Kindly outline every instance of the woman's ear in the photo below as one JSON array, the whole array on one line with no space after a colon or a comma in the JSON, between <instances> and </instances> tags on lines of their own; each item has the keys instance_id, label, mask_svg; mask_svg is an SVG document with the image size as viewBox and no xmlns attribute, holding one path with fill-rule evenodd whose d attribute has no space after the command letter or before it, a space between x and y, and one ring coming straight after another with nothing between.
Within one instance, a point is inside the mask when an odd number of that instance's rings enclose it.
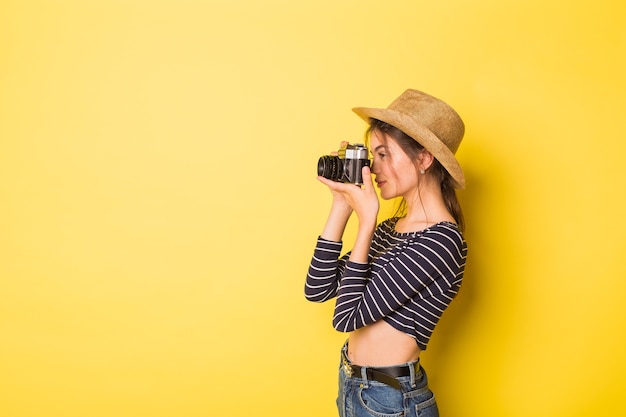
<instances>
[{"instance_id":1,"label":"woman's ear","mask_svg":"<svg viewBox=\"0 0 626 417\"><path fill-rule=\"evenodd\" d=\"M420 170L424 170L425 171L429 169L432 164L434 160L434 158L432 154L428 151L424 149L419 153L418 158L418 166Z\"/></svg>"}]
</instances>

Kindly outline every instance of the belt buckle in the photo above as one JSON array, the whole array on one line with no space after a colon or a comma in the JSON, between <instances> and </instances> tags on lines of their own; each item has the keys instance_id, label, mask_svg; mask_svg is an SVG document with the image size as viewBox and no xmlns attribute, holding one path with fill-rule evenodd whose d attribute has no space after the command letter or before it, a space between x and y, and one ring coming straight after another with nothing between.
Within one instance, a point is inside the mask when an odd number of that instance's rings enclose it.
<instances>
[{"instance_id":1,"label":"belt buckle","mask_svg":"<svg viewBox=\"0 0 626 417\"><path fill-rule=\"evenodd\" d=\"M342 367L346 375L350 378L351 378L353 374L353 370L350 364L345 357L343 358L342 359Z\"/></svg>"}]
</instances>

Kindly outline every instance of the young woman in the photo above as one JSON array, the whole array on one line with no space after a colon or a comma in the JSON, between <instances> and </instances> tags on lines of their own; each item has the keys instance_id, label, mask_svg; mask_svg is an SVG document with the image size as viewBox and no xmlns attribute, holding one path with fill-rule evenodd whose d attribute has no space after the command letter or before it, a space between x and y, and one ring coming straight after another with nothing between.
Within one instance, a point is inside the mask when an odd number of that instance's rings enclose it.
<instances>
[{"instance_id":1,"label":"young woman","mask_svg":"<svg viewBox=\"0 0 626 417\"><path fill-rule=\"evenodd\" d=\"M354 108L354 112L370 124L366 135L372 158L371 168L363 167L363 186L332 181L322 177L317 178L330 189L333 197L329 216L317 243L306 279L305 294L310 301L322 302L336 297L333 325L336 330L351 333L342 349L337 404L340 417L383 416L439 416L434 394L428 387L426 374L419 362L420 351L425 350L437 322L458 291L463 276L467 253L466 243L462 235L463 217L454 188L463 188L465 182L462 170L454 155L464 134L464 125L458 114L443 101L417 90L407 90L386 109ZM372 176L383 199L402 198L401 214L377 224L379 204ZM358 228L352 250L340 258L344 230L352 212L358 217Z\"/></svg>"}]
</instances>

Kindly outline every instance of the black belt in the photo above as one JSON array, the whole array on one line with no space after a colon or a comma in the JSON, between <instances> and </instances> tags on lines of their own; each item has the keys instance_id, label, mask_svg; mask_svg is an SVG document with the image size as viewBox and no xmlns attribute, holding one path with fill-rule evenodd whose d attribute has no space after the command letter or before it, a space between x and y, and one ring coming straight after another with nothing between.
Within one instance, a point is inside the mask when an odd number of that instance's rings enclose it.
<instances>
[{"instance_id":1,"label":"black belt","mask_svg":"<svg viewBox=\"0 0 626 417\"><path fill-rule=\"evenodd\" d=\"M375 367L363 367L351 363L342 349L342 366L345 372L348 377L362 377L362 369L365 368L365 373L368 380L374 380L388 385L397 389L401 390L401 386L399 381L395 378L406 377L411 375L411 366L414 367L414 375L417 375L420 366L418 361L411 365L407 365L388 367L383 367L379 368Z\"/></svg>"}]
</instances>

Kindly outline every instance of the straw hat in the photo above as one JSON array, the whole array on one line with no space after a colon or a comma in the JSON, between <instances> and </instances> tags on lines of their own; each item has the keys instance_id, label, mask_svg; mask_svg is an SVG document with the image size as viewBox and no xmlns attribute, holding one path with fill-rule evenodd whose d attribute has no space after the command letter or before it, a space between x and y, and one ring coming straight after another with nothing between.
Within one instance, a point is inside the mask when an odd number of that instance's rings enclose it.
<instances>
[{"instance_id":1,"label":"straw hat","mask_svg":"<svg viewBox=\"0 0 626 417\"><path fill-rule=\"evenodd\" d=\"M376 119L387 123L399 129L414 139L432 154L450 174L454 180L456 188L465 188L465 178L460 165L454 155L459 146L464 134L464 123L454 109L444 102L419 90L408 89L385 109L358 107L352 110L369 124L371 119Z\"/></svg>"}]
</instances>

